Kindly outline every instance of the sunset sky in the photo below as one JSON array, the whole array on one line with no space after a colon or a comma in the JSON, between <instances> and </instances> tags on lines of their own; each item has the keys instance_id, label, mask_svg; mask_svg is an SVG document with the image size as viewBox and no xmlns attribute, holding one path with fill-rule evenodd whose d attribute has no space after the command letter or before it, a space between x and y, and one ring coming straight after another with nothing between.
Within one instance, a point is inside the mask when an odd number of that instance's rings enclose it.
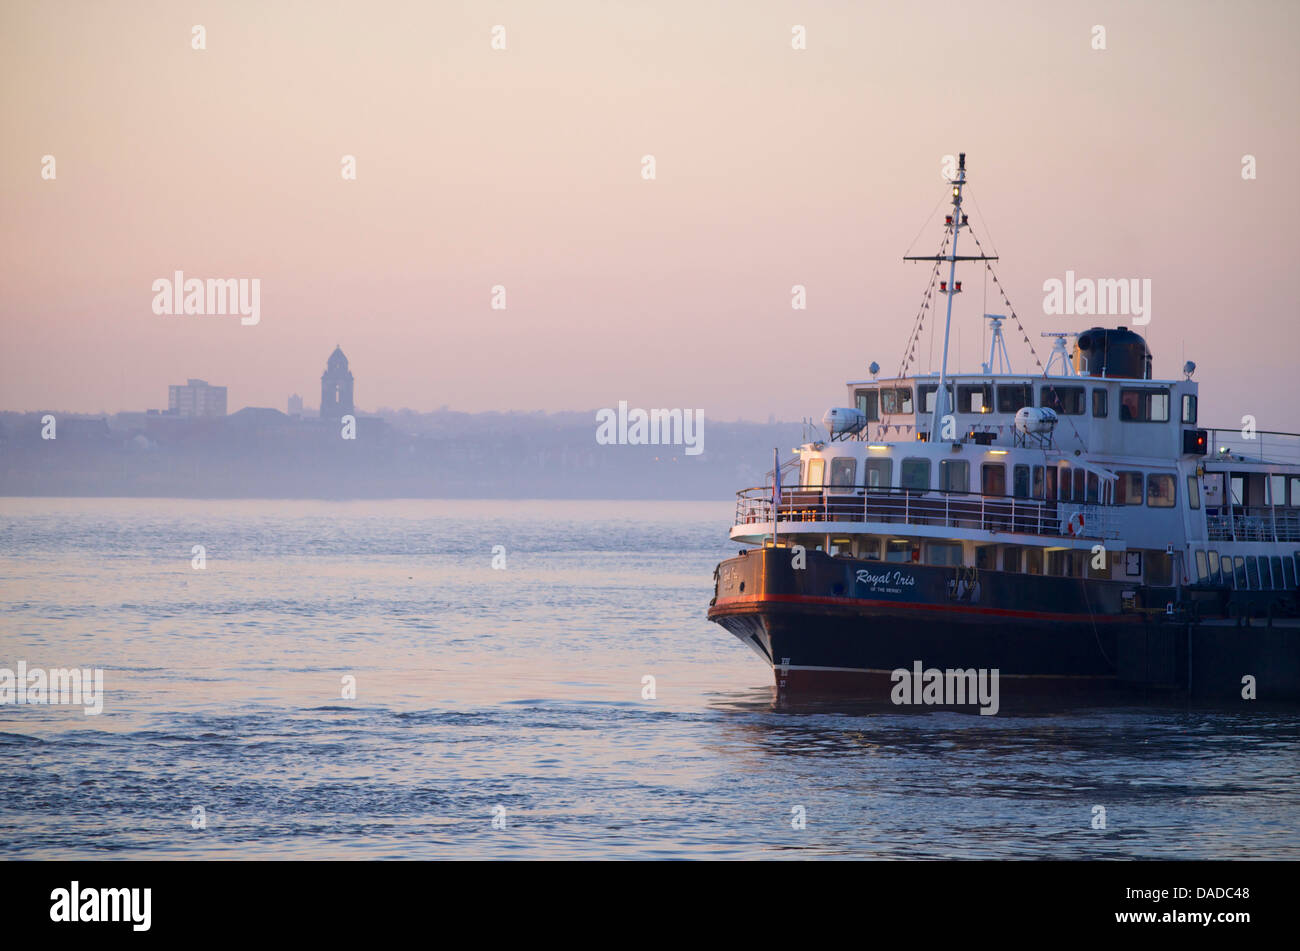
<instances>
[{"instance_id":1,"label":"sunset sky","mask_svg":"<svg viewBox=\"0 0 1300 951\"><path fill-rule=\"evenodd\" d=\"M1158 376L1178 376L1184 358L1197 361L1204 424L1235 425L1249 412L1263 429L1295 430L1300 387L1297 279L1300 244L1300 3L1096 2L1085 13L1042 3L658 2L34 2L7 0L0 8L1 409L95 412L166 407L167 386L194 376L229 388L229 406L283 406L293 391L314 407L327 355L339 343L350 359L361 409L587 410L618 405L702 408L708 419L819 416L873 360L895 371L929 273L901 256L932 253L942 237L937 218L912 242L946 189L940 171L945 154L968 153L970 220L1002 257L997 271L1041 354L1041 330L1084 330L1092 319L1043 315L1044 281L1065 276L1151 279L1154 317L1146 329ZM151 283L179 269L188 277L260 279L261 319L155 316ZM981 357L983 272L968 264L954 319L955 364L975 369ZM1018 335L1007 341L1017 369L1034 369ZM793 284L807 286L807 311L791 310ZM793 25L806 26L807 50L791 49ZM491 288L505 285L507 309L491 310ZM1257 179L1242 180L1242 156L1256 156ZM357 180L341 177L342 156L356 156ZM641 158L654 155L657 179L643 180ZM193 25L205 27L206 50L191 48ZM44 155L55 156L57 178L41 178ZM1106 50L1093 50L1093 26L1105 26ZM496 24L504 26L507 50L491 48ZM928 326L920 370L930 365Z\"/></svg>"}]
</instances>

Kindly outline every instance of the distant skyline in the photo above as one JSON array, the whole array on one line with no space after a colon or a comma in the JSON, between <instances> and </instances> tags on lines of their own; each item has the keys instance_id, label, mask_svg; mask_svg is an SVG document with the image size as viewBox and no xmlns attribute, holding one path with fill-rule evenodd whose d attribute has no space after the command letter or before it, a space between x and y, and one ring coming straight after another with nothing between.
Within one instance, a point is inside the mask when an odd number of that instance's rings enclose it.
<instances>
[{"instance_id":1,"label":"distant skyline","mask_svg":"<svg viewBox=\"0 0 1300 951\"><path fill-rule=\"evenodd\" d=\"M1249 413L1262 429L1297 429L1296 300L1300 72L1295 63L1300 4L1096 3L1084 12L1025 2L868 7L847 3L530 3L226 4L208 8L135 0L110 5L17 1L0 8L0 104L7 136L0 157L0 330L0 410L137 411L165 406L168 386L195 377L229 389L230 411L313 397L333 346L347 352L362 408L584 411L617 404L702 408L707 419L799 419L845 403L844 381L897 371L929 271L901 256L933 253L942 237L939 225L943 157L965 150L972 184L967 209L1044 363L1051 344L1038 333L1122 322L1043 314L1044 282L1077 276L1151 280L1152 320L1145 328L1157 377L1179 377L1184 359L1197 362L1203 424L1229 427ZM179 270L188 277L260 281L260 317L156 315L152 283ZM985 278L968 264L954 316L952 368L975 371L982 357ZM931 320L918 347L919 370L937 369L943 328ZM1015 370L1035 369L1018 334L1007 334ZM791 310L792 286L806 287L807 310ZM806 27L806 49L792 49L793 26ZM493 26L504 26L506 49L492 49ZM192 48L193 25L202 24L206 49ZM342 177L345 156L355 156L356 180ZM655 180L643 179L643 156L654 156ZM505 287L505 310L491 309L496 286ZM54 156L55 178L41 177L45 155ZM1242 178L1244 156L1253 156L1256 178Z\"/></svg>"}]
</instances>

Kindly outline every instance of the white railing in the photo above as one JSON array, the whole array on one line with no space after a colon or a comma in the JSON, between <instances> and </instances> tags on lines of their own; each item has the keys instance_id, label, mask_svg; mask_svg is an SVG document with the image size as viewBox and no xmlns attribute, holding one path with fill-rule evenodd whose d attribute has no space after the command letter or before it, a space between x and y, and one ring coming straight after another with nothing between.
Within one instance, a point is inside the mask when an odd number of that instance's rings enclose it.
<instances>
[{"instance_id":1,"label":"white railing","mask_svg":"<svg viewBox=\"0 0 1300 951\"><path fill-rule=\"evenodd\" d=\"M864 522L938 526L1035 535L1104 538L1118 538L1118 527L1113 516L1118 507L1091 503L1020 498L941 490L871 489L839 489L822 486L783 486L778 511L778 528L815 522ZM735 526L772 523L773 492L770 486L750 488L738 492ZM1070 531L1070 519L1078 513L1083 521L1074 523L1075 532Z\"/></svg>"},{"instance_id":2,"label":"white railing","mask_svg":"<svg viewBox=\"0 0 1300 951\"><path fill-rule=\"evenodd\" d=\"M1264 506L1228 506L1213 514L1207 513L1207 538L1212 541L1269 542L1300 542L1300 509L1288 507Z\"/></svg>"}]
</instances>

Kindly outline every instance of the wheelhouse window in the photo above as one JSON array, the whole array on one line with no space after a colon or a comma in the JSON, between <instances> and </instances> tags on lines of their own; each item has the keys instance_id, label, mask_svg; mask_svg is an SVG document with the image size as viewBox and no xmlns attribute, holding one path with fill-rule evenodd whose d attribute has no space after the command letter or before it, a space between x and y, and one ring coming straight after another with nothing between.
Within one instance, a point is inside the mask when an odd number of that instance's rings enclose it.
<instances>
[{"instance_id":1,"label":"wheelhouse window","mask_svg":"<svg viewBox=\"0 0 1300 951\"><path fill-rule=\"evenodd\" d=\"M1052 384L1041 387L1040 398L1040 406L1050 408L1062 415L1083 415L1086 411L1086 389L1081 386L1060 386Z\"/></svg>"},{"instance_id":2,"label":"wheelhouse window","mask_svg":"<svg viewBox=\"0 0 1300 951\"><path fill-rule=\"evenodd\" d=\"M927 562L932 565L956 566L962 564L962 547L961 543L945 542L929 542L926 546L926 552Z\"/></svg>"},{"instance_id":3,"label":"wheelhouse window","mask_svg":"<svg viewBox=\"0 0 1300 951\"><path fill-rule=\"evenodd\" d=\"M1081 569L1084 553L1067 550L1054 550L1047 553L1047 574L1055 576L1068 577L1081 576L1083 573Z\"/></svg>"},{"instance_id":4,"label":"wheelhouse window","mask_svg":"<svg viewBox=\"0 0 1300 951\"><path fill-rule=\"evenodd\" d=\"M1169 422L1169 393L1167 389L1143 389L1121 389L1120 416L1122 421L1145 422Z\"/></svg>"},{"instance_id":5,"label":"wheelhouse window","mask_svg":"<svg viewBox=\"0 0 1300 951\"><path fill-rule=\"evenodd\" d=\"M836 457L831 459L830 478L830 484L835 487L852 487L855 483L857 459L850 457Z\"/></svg>"},{"instance_id":6,"label":"wheelhouse window","mask_svg":"<svg viewBox=\"0 0 1300 951\"><path fill-rule=\"evenodd\" d=\"M1270 476L1268 480L1269 492L1268 504L1275 506L1282 506L1286 505L1286 476L1274 474Z\"/></svg>"},{"instance_id":7,"label":"wheelhouse window","mask_svg":"<svg viewBox=\"0 0 1300 951\"><path fill-rule=\"evenodd\" d=\"M811 486L819 486L823 485L824 479L825 460L820 457L813 457L808 460L806 468L805 484Z\"/></svg>"},{"instance_id":8,"label":"wheelhouse window","mask_svg":"<svg viewBox=\"0 0 1300 951\"><path fill-rule=\"evenodd\" d=\"M1032 384L998 384L997 389L997 407L999 413L1014 413L1026 406L1033 406L1033 389Z\"/></svg>"},{"instance_id":9,"label":"wheelhouse window","mask_svg":"<svg viewBox=\"0 0 1300 951\"><path fill-rule=\"evenodd\" d=\"M1025 572L1032 575L1043 575L1043 550L1039 548L1029 547L1025 549Z\"/></svg>"},{"instance_id":10,"label":"wheelhouse window","mask_svg":"<svg viewBox=\"0 0 1300 951\"><path fill-rule=\"evenodd\" d=\"M1017 498L1029 498L1030 492L1030 466L1017 464L1014 468L1013 475L1013 495Z\"/></svg>"},{"instance_id":11,"label":"wheelhouse window","mask_svg":"<svg viewBox=\"0 0 1300 951\"><path fill-rule=\"evenodd\" d=\"M1145 563L1145 573L1144 582L1149 585L1158 586L1168 586L1172 584L1172 556L1160 551L1147 552L1144 559Z\"/></svg>"},{"instance_id":12,"label":"wheelhouse window","mask_svg":"<svg viewBox=\"0 0 1300 951\"><path fill-rule=\"evenodd\" d=\"M909 562L913 560L913 543L907 539L891 539L886 543L885 562Z\"/></svg>"},{"instance_id":13,"label":"wheelhouse window","mask_svg":"<svg viewBox=\"0 0 1300 951\"><path fill-rule=\"evenodd\" d=\"M939 466L940 482L940 488L945 491L954 492L970 492L969 461L963 460L942 459Z\"/></svg>"},{"instance_id":14,"label":"wheelhouse window","mask_svg":"<svg viewBox=\"0 0 1300 951\"><path fill-rule=\"evenodd\" d=\"M1173 507L1175 503L1175 478L1173 474L1152 473L1147 476L1147 505L1151 507Z\"/></svg>"},{"instance_id":15,"label":"wheelhouse window","mask_svg":"<svg viewBox=\"0 0 1300 951\"><path fill-rule=\"evenodd\" d=\"M963 413L990 413L993 408L993 386L989 383L982 384L971 384L957 385L957 411Z\"/></svg>"},{"instance_id":16,"label":"wheelhouse window","mask_svg":"<svg viewBox=\"0 0 1300 951\"><path fill-rule=\"evenodd\" d=\"M865 483L868 488L881 489L889 489L892 484L892 458L869 458L866 462L866 472Z\"/></svg>"},{"instance_id":17,"label":"wheelhouse window","mask_svg":"<svg viewBox=\"0 0 1300 951\"><path fill-rule=\"evenodd\" d=\"M1006 496L1006 464L984 463L981 470L981 487L983 495L1000 496Z\"/></svg>"},{"instance_id":18,"label":"wheelhouse window","mask_svg":"<svg viewBox=\"0 0 1300 951\"><path fill-rule=\"evenodd\" d=\"M1143 476L1142 472L1123 471L1117 473L1118 477L1115 488L1115 503L1121 505L1143 505Z\"/></svg>"},{"instance_id":19,"label":"wheelhouse window","mask_svg":"<svg viewBox=\"0 0 1300 951\"><path fill-rule=\"evenodd\" d=\"M917 387L918 400L923 413L933 413L935 409L936 397L938 389L938 384L922 384ZM947 387L948 397L948 404L950 411L954 403L951 385Z\"/></svg>"},{"instance_id":20,"label":"wheelhouse window","mask_svg":"<svg viewBox=\"0 0 1300 951\"><path fill-rule=\"evenodd\" d=\"M1108 414L1108 393L1106 389L1102 388L1094 388L1092 392L1092 416L1096 418L1105 418Z\"/></svg>"},{"instance_id":21,"label":"wheelhouse window","mask_svg":"<svg viewBox=\"0 0 1300 951\"><path fill-rule=\"evenodd\" d=\"M879 391L874 388L869 389L859 389L855 391L855 398L856 408L863 413L867 421L878 421L880 416L879 409Z\"/></svg>"},{"instance_id":22,"label":"wheelhouse window","mask_svg":"<svg viewBox=\"0 0 1300 951\"><path fill-rule=\"evenodd\" d=\"M918 491L928 491L930 487L930 460L926 458L905 458L902 462L900 472L900 488Z\"/></svg>"},{"instance_id":23,"label":"wheelhouse window","mask_svg":"<svg viewBox=\"0 0 1300 951\"><path fill-rule=\"evenodd\" d=\"M1186 424L1195 424L1197 421L1197 396L1190 394L1183 394L1181 402L1182 406L1181 421Z\"/></svg>"},{"instance_id":24,"label":"wheelhouse window","mask_svg":"<svg viewBox=\"0 0 1300 951\"><path fill-rule=\"evenodd\" d=\"M881 413L885 415L898 414L913 414L913 389L909 387L893 387L881 389Z\"/></svg>"}]
</instances>

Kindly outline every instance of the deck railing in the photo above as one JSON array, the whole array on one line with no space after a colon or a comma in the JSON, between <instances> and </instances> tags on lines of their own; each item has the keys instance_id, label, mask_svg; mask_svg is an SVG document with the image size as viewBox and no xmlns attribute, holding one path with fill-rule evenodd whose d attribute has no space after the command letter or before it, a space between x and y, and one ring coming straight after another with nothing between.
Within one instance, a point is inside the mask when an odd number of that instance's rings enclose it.
<instances>
[{"instance_id":1,"label":"deck railing","mask_svg":"<svg viewBox=\"0 0 1300 951\"><path fill-rule=\"evenodd\" d=\"M1256 431L1246 438L1239 429L1208 429L1207 461L1212 463L1225 461L1226 456L1240 456L1249 460L1274 462L1291 465L1300 464L1300 434L1266 431Z\"/></svg>"},{"instance_id":2,"label":"deck railing","mask_svg":"<svg viewBox=\"0 0 1300 951\"><path fill-rule=\"evenodd\" d=\"M867 522L938 526L1035 535L1068 536L1071 517L1081 515L1082 524L1075 520L1073 538L1118 538L1118 528L1112 516L1116 506L1085 502L1032 499L945 490L918 490L886 488L859 489L801 485L783 486L778 511L778 530L811 522ZM772 523L773 491L771 486L746 489L738 493L735 526Z\"/></svg>"},{"instance_id":3,"label":"deck railing","mask_svg":"<svg viewBox=\"0 0 1300 951\"><path fill-rule=\"evenodd\" d=\"M1207 510L1207 524L1208 540L1215 541L1300 542L1300 509L1288 507L1264 506L1227 506L1217 510Z\"/></svg>"}]
</instances>

